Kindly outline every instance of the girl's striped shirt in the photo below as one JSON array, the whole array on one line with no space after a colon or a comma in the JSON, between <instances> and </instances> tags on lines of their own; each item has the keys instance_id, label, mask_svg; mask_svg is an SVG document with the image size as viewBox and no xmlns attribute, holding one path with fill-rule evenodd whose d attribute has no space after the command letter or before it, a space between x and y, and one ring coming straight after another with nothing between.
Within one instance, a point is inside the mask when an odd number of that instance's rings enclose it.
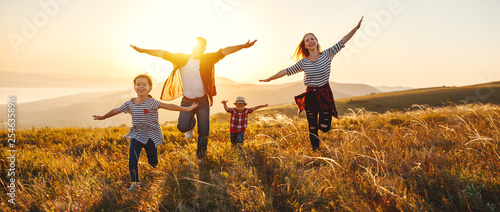
<instances>
[{"instance_id":1,"label":"girl's striped shirt","mask_svg":"<svg viewBox=\"0 0 500 212\"><path fill-rule=\"evenodd\" d=\"M298 61L297 63L290 67L286 68L286 72L288 76L304 71L305 72L303 81L306 86L314 87L318 87L324 85L329 82L330 73L331 69L331 62L334 56L345 46L341 39L338 43L322 52L321 52L320 56L317 61L311 61L307 58L304 58Z\"/></svg>"},{"instance_id":2,"label":"girl's striped shirt","mask_svg":"<svg viewBox=\"0 0 500 212\"><path fill-rule=\"evenodd\" d=\"M158 119L158 109L161 102L152 98L148 97L144 102L139 104L135 104L132 99L126 102L121 106L118 109L124 113L130 113L132 116L132 127L130 127L129 133L124 136L128 139L136 138L140 143L146 144L151 137L156 147L162 143L163 139L162 131L161 130Z\"/></svg>"}]
</instances>

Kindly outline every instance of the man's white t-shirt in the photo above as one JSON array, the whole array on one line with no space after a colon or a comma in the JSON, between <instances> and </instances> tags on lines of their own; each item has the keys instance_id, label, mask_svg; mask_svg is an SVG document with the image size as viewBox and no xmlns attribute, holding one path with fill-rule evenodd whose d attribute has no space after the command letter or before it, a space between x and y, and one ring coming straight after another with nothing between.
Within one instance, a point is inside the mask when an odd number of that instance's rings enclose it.
<instances>
[{"instance_id":1,"label":"man's white t-shirt","mask_svg":"<svg viewBox=\"0 0 500 212\"><path fill-rule=\"evenodd\" d=\"M205 90L200 73L200 61L199 59L197 60L190 58L185 66L183 66L180 70L181 77L183 85L183 95L187 97L188 98L192 99L204 96L206 94Z\"/></svg>"}]
</instances>

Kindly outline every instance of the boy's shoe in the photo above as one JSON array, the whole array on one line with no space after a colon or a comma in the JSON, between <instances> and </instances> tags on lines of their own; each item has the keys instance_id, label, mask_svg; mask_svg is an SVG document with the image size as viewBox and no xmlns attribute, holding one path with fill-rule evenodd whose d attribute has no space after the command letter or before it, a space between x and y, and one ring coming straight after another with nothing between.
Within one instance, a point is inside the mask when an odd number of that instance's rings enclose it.
<instances>
[{"instance_id":1,"label":"boy's shoe","mask_svg":"<svg viewBox=\"0 0 500 212\"><path fill-rule=\"evenodd\" d=\"M139 185L135 183L134 183L130 186L129 191L129 192L133 192L139 190Z\"/></svg>"}]
</instances>

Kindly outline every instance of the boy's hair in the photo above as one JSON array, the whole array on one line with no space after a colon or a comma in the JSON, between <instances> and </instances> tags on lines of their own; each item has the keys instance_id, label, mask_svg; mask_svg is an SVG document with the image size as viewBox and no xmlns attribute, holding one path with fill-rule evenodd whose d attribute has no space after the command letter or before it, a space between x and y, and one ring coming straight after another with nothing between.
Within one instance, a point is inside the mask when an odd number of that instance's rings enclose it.
<instances>
[{"instance_id":1,"label":"boy's hair","mask_svg":"<svg viewBox=\"0 0 500 212\"><path fill-rule=\"evenodd\" d=\"M141 78L145 78L147 80L148 84L152 90L153 85L152 80L150 76L146 74L139 74L141 75L136 76L133 81L134 85L135 86L137 79ZM148 96L148 97L153 98L149 93Z\"/></svg>"}]
</instances>

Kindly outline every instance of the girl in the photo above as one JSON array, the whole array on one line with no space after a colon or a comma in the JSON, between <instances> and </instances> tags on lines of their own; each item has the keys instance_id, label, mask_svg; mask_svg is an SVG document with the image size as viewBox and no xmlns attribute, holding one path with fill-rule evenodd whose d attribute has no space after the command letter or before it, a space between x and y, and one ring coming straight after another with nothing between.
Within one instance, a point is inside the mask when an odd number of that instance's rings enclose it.
<instances>
[{"instance_id":1,"label":"girl","mask_svg":"<svg viewBox=\"0 0 500 212\"><path fill-rule=\"evenodd\" d=\"M137 98L133 98L118 108L113 109L104 115L100 116L94 115L94 120L103 120L123 112L124 113L130 113L132 116L132 126L125 137L130 139L129 160L129 168L132 184L129 190L134 191L139 188L138 161L142 148L144 148L148 158L148 163L154 168L158 163L157 147L162 143L163 137L161 129L159 125L158 116L158 108L177 111L190 111L198 105L194 104L189 107L183 107L171 104L166 104L152 98L152 96L148 94L152 89L152 79L147 75L138 75L134 80L134 89L137 94Z\"/></svg>"},{"instance_id":2,"label":"girl","mask_svg":"<svg viewBox=\"0 0 500 212\"><path fill-rule=\"evenodd\" d=\"M302 71L305 73L303 82L307 87L306 92L295 97L295 101L299 107L299 111L306 110L312 147L315 151L319 149L319 145L318 128L327 133L331 127L332 116L338 118L333 96L331 89L329 85L329 80L331 68L331 62L333 58L348 41L360 27L363 16L356 27L345 36L338 43L324 51L321 50L315 35L311 33L307 33L303 38L296 50L294 55L298 62L294 65L280 71L274 75L266 79L259 81L266 82L280 78L286 75L292 75Z\"/></svg>"}]
</instances>

